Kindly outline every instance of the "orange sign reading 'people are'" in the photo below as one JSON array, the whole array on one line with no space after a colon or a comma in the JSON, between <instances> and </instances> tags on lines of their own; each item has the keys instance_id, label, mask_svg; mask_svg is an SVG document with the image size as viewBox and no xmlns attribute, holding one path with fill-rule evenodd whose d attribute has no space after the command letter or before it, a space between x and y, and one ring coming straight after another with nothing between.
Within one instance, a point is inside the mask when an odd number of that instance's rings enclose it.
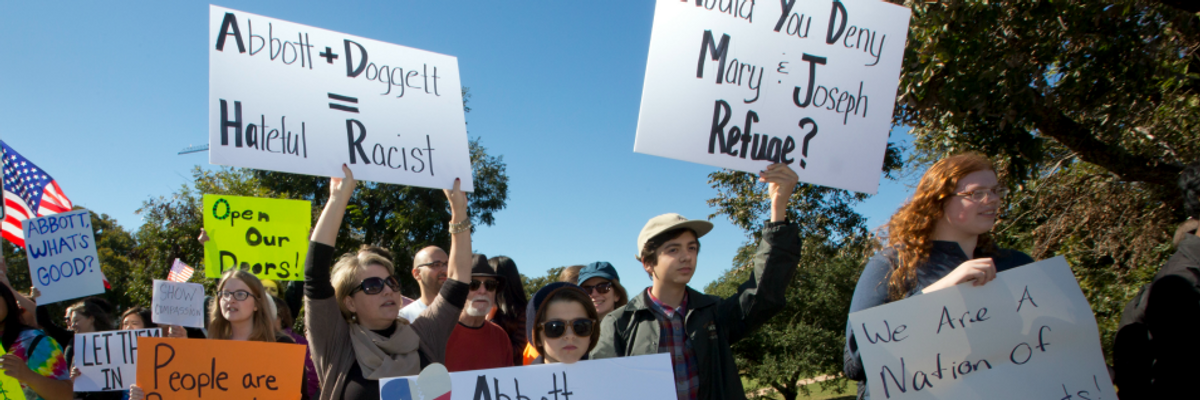
<instances>
[{"instance_id":1,"label":"orange sign reading 'people are'","mask_svg":"<svg viewBox=\"0 0 1200 400\"><path fill-rule=\"evenodd\" d=\"M300 399L304 364L305 345L241 341L144 337L139 339L137 383L145 392L147 400L182 399Z\"/></svg>"}]
</instances>

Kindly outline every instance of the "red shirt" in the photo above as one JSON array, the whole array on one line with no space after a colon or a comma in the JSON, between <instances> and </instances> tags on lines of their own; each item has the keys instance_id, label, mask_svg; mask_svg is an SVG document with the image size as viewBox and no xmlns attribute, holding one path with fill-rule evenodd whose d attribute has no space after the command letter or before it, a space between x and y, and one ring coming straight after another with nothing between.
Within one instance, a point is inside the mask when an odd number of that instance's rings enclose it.
<instances>
[{"instance_id":1,"label":"red shirt","mask_svg":"<svg viewBox=\"0 0 1200 400\"><path fill-rule=\"evenodd\" d=\"M513 366L512 346L507 334L501 327L489 321L485 321L483 325L477 328L472 328L459 323L452 332L447 344L445 366L451 372L507 367Z\"/></svg>"}]
</instances>

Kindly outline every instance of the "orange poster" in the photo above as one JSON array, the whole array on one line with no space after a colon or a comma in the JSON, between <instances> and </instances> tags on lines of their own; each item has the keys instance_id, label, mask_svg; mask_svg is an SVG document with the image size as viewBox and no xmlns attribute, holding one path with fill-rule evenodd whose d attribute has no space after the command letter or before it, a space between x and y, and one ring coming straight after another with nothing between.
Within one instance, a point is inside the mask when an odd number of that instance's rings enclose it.
<instances>
[{"instance_id":1,"label":"orange poster","mask_svg":"<svg viewBox=\"0 0 1200 400\"><path fill-rule=\"evenodd\" d=\"M137 384L145 391L147 400L203 399L280 399L293 400L300 399L304 362L305 346L294 344L217 340L145 337L138 340Z\"/></svg>"}]
</instances>

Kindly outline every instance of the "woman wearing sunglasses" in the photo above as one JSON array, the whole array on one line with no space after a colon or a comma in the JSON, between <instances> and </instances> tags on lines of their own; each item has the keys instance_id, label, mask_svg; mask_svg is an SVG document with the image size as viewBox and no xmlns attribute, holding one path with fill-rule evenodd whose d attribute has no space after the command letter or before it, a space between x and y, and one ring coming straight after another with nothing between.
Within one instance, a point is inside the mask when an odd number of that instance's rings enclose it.
<instances>
[{"instance_id":1,"label":"woman wearing sunglasses","mask_svg":"<svg viewBox=\"0 0 1200 400\"><path fill-rule=\"evenodd\" d=\"M544 287L535 293L527 309L527 315L534 315L527 322L528 335L530 342L541 355L530 364L557 363L571 364L581 360L586 360L588 354L597 344L600 333L598 328L599 316L591 298L577 286L566 282L555 282Z\"/></svg>"},{"instance_id":2,"label":"woman wearing sunglasses","mask_svg":"<svg viewBox=\"0 0 1200 400\"><path fill-rule=\"evenodd\" d=\"M988 233L994 226L1004 197L1008 191L999 181L992 162L979 153L965 153L939 160L923 175L911 200L892 215L887 228L887 246L870 259L859 279L850 306L851 313L923 293L927 293L968 282L976 286L983 285L995 278L998 272L1033 262L1032 258L1022 252L998 248ZM844 373L850 378L859 381L858 399L869 398L865 373L852 327L847 326L844 360Z\"/></svg>"},{"instance_id":3,"label":"woman wearing sunglasses","mask_svg":"<svg viewBox=\"0 0 1200 400\"><path fill-rule=\"evenodd\" d=\"M379 378L417 375L425 365L434 362L444 363L447 341L455 327L467 298L471 272L470 224L467 215L467 200L456 178L452 190L444 190L450 204L452 217L448 228L451 238L448 277L437 297L411 322L398 316L402 302L392 262L376 253L362 250L345 254L333 263L334 244L348 203L357 184L349 168L343 164L344 178L331 178L330 197L314 228L305 267L305 321L314 364L321 377L320 400L335 399L355 400L380 398Z\"/></svg>"},{"instance_id":4,"label":"woman wearing sunglasses","mask_svg":"<svg viewBox=\"0 0 1200 400\"><path fill-rule=\"evenodd\" d=\"M589 295L599 315L599 320L601 320L612 311L617 308L624 306L628 303L628 295L619 281L619 276L615 268L608 262L601 261L592 263L582 268L579 273L580 288Z\"/></svg>"}]
</instances>

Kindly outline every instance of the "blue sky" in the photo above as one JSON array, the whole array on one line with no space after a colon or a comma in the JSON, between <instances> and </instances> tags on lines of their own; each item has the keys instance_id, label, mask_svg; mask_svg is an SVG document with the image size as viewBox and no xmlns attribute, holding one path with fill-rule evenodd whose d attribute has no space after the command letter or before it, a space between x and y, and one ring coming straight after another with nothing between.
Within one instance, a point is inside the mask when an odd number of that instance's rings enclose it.
<instances>
[{"instance_id":1,"label":"blue sky","mask_svg":"<svg viewBox=\"0 0 1200 400\"><path fill-rule=\"evenodd\" d=\"M633 260L638 232L649 217L673 211L690 218L704 218L713 211L705 202L715 194L706 177L717 168L632 153L654 8L654 1L606 2L382 2L378 3L231 1L216 5L458 57L462 84L470 88L468 135L480 138L490 154L504 156L510 179L508 208L497 214L496 226L479 228L473 239L476 252L513 257L524 274L538 277L551 267L605 260L617 266L627 287L642 288L650 283ZM113 217L129 231L142 224L135 210L148 198L168 195L190 181L190 170L197 164L209 169L206 154L176 155L183 148L208 141L208 3L190 1L122 2L119 7L99 2L0 2L0 36L5 38L6 61L0 68L0 139L53 175L74 203ZM715 218L716 229L702 240L704 251L691 286L700 289L723 273L746 235L722 218ZM878 195L858 207L873 227L882 224L912 191L906 184L884 180Z\"/></svg>"}]
</instances>

